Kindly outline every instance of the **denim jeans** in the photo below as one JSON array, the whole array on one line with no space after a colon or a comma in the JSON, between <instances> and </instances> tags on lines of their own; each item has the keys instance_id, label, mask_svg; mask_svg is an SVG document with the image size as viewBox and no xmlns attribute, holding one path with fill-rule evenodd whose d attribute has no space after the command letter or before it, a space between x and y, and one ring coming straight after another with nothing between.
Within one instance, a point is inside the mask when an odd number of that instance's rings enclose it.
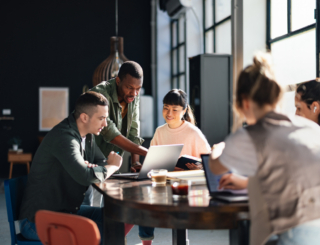
<instances>
[{"instance_id":1,"label":"denim jeans","mask_svg":"<svg viewBox=\"0 0 320 245\"><path fill-rule=\"evenodd\" d=\"M310 221L290 229L287 231L283 233L278 235L279 239L277 245L312 245L319 244L320 240L320 219Z\"/></svg>"},{"instance_id":2,"label":"denim jeans","mask_svg":"<svg viewBox=\"0 0 320 245\"><path fill-rule=\"evenodd\" d=\"M102 245L103 227L103 209L101 208L88 206L86 205L81 205L79 210L77 213L77 215L85 217L90 219L94 221L97 225L101 235L101 243ZM26 239L31 240L39 240L39 238L37 234L36 229L35 223L31 222L27 219L25 219L20 221L20 231L21 233Z\"/></svg>"},{"instance_id":3,"label":"denim jeans","mask_svg":"<svg viewBox=\"0 0 320 245\"><path fill-rule=\"evenodd\" d=\"M87 190L85 194L84 200L83 201L81 205L87 205L92 206L93 204L93 187L90 185Z\"/></svg>"},{"instance_id":4,"label":"denim jeans","mask_svg":"<svg viewBox=\"0 0 320 245\"><path fill-rule=\"evenodd\" d=\"M139 226L139 236L141 240L153 240L154 238L154 232L155 228L153 227L149 227Z\"/></svg>"}]
</instances>

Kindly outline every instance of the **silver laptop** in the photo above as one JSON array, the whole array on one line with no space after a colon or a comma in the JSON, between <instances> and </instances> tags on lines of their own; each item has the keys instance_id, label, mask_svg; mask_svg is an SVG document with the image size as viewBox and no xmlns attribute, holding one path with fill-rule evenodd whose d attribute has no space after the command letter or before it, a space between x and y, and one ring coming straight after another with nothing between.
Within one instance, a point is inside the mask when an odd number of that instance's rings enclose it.
<instances>
[{"instance_id":1,"label":"silver laptop","mask_svg":"<svg viewBox=\"0 0 320 245\"><path fill-rule=\"evenodd\" d=\"M150 147L143 163L141 169L139 173L131 173L113 174L112 177L124 179L139 180L148 179L147 174L151 169L166 169L169 171L173 171L176 165L184 144L176 144L174 145L166 145L150 146Z\"/></svg>"}]
</instances>

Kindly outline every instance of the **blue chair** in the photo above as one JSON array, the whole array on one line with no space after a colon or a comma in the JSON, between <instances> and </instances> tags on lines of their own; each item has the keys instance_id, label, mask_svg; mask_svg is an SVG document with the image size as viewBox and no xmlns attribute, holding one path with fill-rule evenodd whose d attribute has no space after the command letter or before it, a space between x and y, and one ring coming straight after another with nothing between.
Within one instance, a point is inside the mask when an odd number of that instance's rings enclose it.
<instances>
[{"instance_id":1,"label":"blue chair","mask_svg":"<svg viewBox=\"0 0 320 245\"><path fill-rule=\"evenodd\" d=\"M10 225L11 243L13 245L17 244L20 245L41 245L43 244L39 241L33 241L25 239L20 233L16 235L15 222L15 221L19 220L20 205L21 205L23 195L26 185L28 176L23 176L21 177L12 179L8 179L4 181L5 196L6 200L7 211L8 221Z\"/></svg>"}]
</instances>

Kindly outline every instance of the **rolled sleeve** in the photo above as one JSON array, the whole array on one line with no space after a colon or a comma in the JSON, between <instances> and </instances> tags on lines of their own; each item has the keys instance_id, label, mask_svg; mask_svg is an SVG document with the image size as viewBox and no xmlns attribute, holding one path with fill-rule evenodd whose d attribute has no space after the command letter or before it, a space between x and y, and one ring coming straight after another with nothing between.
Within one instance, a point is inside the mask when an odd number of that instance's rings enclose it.
<instances>
[{"instance_id":1,"label":"rolled sleeve","mask_svg":"<svg viewBox=\"0 0 320 245\"><path fill-rule=\"evenodd\" d=\"M93 168L94 172L94 173L96 177L100 182L104 182L107 178L107 169L103 166L98 166ZM92 182L95 183L97 182Z\"/></svg>"},{"instance_id":2,"label":"rolled sleeve","mask_svg":"<svg viewBox=\"0 0 320 245\"><path fill-rule=\"evenodd\" d=\"M103 128L103 129L100 133L104 140L105 141L108 143L114 139L116 137L120 135L121 135L121 133L118 129L113 121L109 118L107 118L107 127Z\"/></svg>"},{"instance_id":3,"label":"rolled sleeve","mask_svg":"<svg viewBox=\"0 0 320 245\"><path fill-rule=\"evenodd\" d=\"M136 136L137 137L131 136L129 134L129 140L130 140L134 143L138 145L142 145L144 141L144 139L140 137Z\"/></svg>"}]
</instances>

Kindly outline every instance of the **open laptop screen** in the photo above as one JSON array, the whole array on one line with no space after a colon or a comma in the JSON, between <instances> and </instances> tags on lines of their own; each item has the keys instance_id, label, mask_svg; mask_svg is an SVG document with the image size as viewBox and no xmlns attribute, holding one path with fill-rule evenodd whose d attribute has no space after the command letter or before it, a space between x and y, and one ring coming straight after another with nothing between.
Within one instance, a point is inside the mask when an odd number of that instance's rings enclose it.
<instances>
[{"instance_id":1,"label":"open laptop screen","mask_svg":"<svg viewBox=\"0 0 320 245\"><path fill-rule=\"evenodd\" d=\"M222 195L247 195L247 191L246 189L242 190L232 190L228 189L218 190L220 178L224 175L216 175L211 172L209 165L209 160L210 154L203 154L201 155L203 167L204 168L207 185L209 192L211 196Z\"/></svg>"},{"instance_id":2,"label":"open laptop screen","mask_svg":"<svg viewBox=\"0 0 320 245\"><path fill-rule=\"evenodd\" d=\"M206 180L208 189L210 194L218 191L219 183L221 176L222 175L214 175L211 171L209 165L209 158L210 154L201 154L201 157L203 166L205 173Z\"/></svg>"}]
</instances>

